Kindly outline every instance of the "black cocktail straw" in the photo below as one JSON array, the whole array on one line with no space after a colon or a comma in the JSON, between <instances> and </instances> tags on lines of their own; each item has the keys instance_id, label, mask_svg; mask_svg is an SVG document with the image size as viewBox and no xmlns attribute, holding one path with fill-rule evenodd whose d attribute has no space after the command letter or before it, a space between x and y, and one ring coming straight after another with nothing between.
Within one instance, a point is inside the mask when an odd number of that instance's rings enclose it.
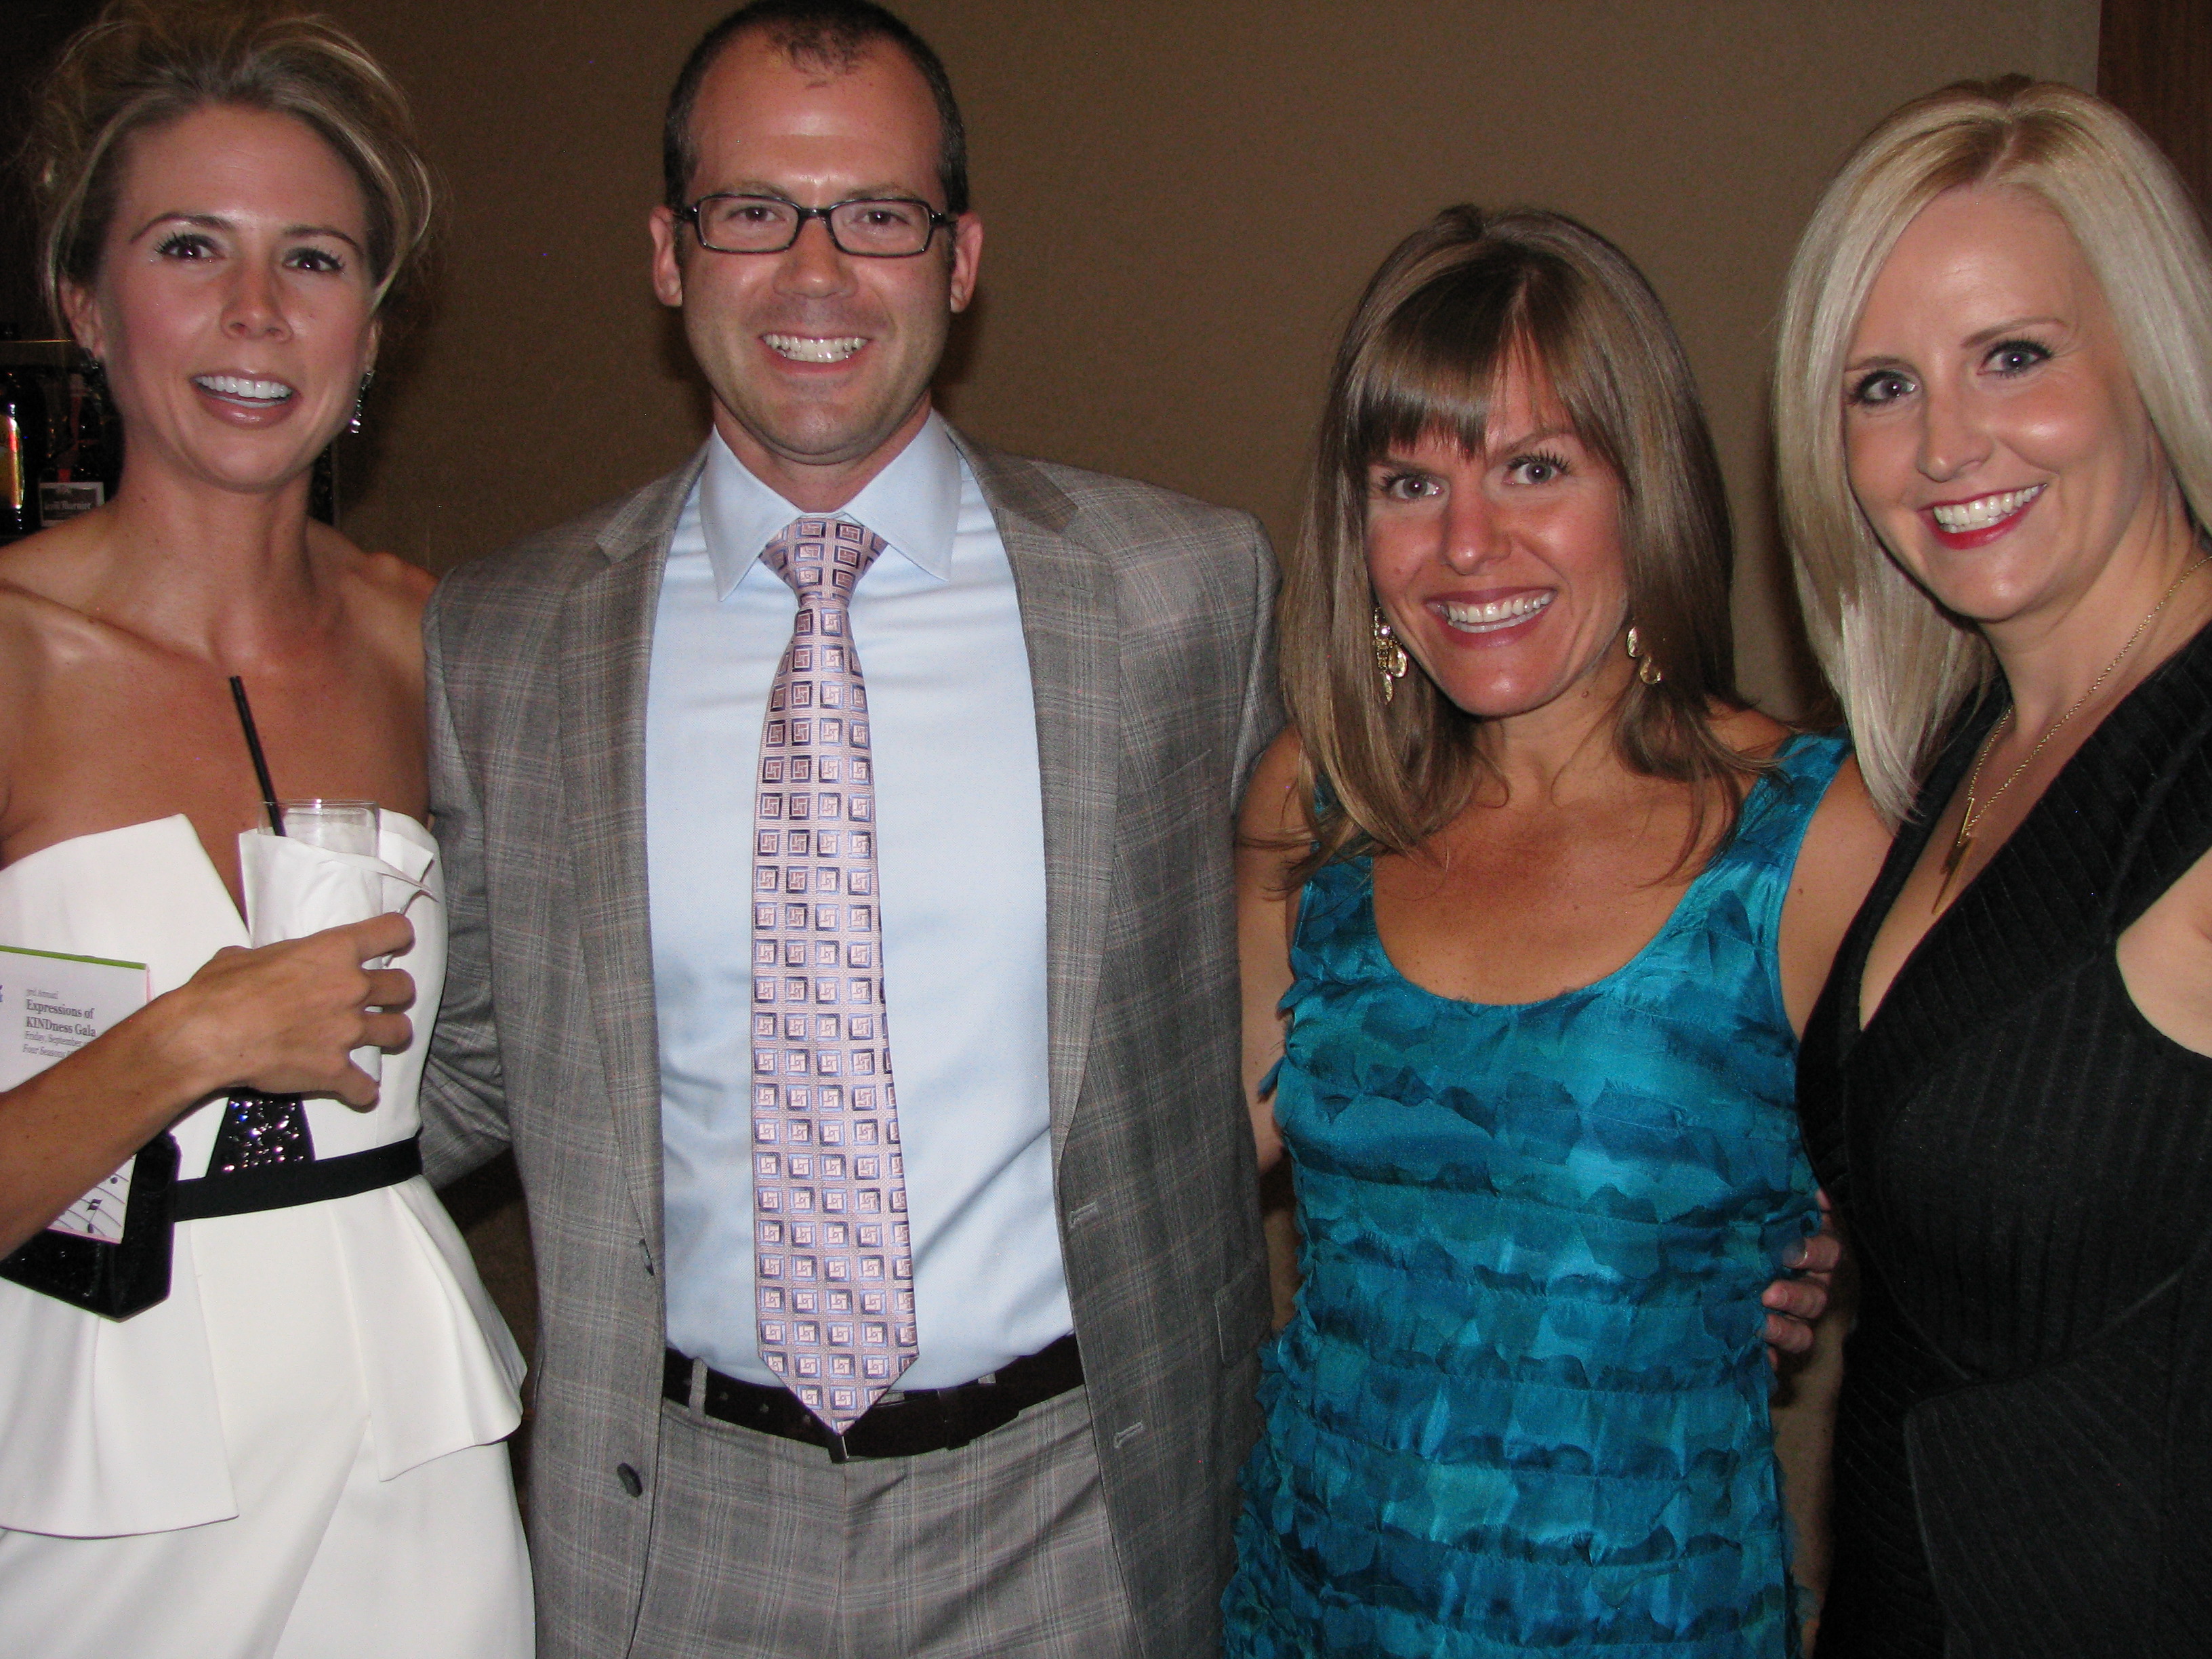
<instances>
[{"instance_id":1,"label":"black cocktail straw","mask_svg":"<svg viewBox=\"0 0 2212 1659\"><path fill-rule=\"evenodd\" d=\"M228 678L246 742L255 770L272 832L281 837L286 834L269 769L241 678L234 675Z\"/></svg>"}]
</instances>

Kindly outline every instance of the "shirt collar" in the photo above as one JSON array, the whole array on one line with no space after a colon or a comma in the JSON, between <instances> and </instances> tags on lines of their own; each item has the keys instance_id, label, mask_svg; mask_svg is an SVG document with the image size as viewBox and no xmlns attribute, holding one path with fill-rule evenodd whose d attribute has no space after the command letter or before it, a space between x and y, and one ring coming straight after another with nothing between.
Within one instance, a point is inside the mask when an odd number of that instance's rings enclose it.
<instances>
[{"instance_id":1,"label":"shirt collar","mask_svg":"<svg viewBox=\"0 0 2212 1659\"><path fill-rule=\"evenodd\" d=\"M850 520L884 538L890 549L939 581L949 580L959 513L963 464L942 416L933 410L912 440L848 504L830 517ZM710 434L707 463L700 484L700 515L718 597L724 599L757 563L761 549L803 513L746 469L718 433Z\"/></svg>"}]
</instances>

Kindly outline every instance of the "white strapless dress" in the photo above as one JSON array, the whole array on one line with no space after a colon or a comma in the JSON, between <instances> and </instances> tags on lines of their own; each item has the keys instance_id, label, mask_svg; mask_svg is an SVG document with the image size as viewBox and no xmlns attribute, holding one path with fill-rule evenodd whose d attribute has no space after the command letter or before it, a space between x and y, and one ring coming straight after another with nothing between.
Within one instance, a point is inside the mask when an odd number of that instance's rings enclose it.
<instances>
[{"instance_id":1,"label":"white strapless dress","mask_svg":"<svg viewBox=\"0 0 2212 1659\"><path fill-rule=\"evenodd\" d=\"M528 1577L501 1440L517 1425L522 1359L442 1206L422 1177L326 1202L178 1224L168 1299L118 1322L0 1280L0 1649L25 1654L167 1656L526 1655L531 1650ZM0 869L0 944L147 963L155 996L180 985L220 947L248 944L245 926L186 817L179 816L60 842ZM383 1060L380 1104L362 1113L328 1097L307 1103L315 1150L326 1158L407 1139L419 1126L417 1089L444 974L444 913L434 841L410 819L385 812L380 855L428 890L410 909L416 942L396 963L415 977L414 1041ZM181 1179L204 1174L223 1107L218 1097L178 1121Z\"/></svg>"}]
</instances>

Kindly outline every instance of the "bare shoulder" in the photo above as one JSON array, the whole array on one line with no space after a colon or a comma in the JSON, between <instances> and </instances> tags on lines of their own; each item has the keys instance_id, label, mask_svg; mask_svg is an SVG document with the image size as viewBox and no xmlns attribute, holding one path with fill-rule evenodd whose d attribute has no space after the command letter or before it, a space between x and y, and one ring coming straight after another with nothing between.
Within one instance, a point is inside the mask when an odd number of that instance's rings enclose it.
<instances>
[{"instance_id":1,"label":"bare shoulder","mask_svg":"<svg viewBox=\"0 0 2212 1659\"><path fill-rule=\"evenodd\" d=\"M0 673L13 687L24 688L51 665L79 658L97 647L109 635L87 611L102 573L107 542L92 514L25 539L0 550Z\"/></svg>"},{"instance_id":2,"label":"bare shoulder","mask_svg":"<svg viewBox=\"0 0 2212 1659\"><path fill-rule=\"evenodd\" d=\"M2115 955L2129 994L2146 1019L2172 1041L2199 1054L2212 1054L2212 853L2206 853L2188 869L2120 935Z\"/></svg>"},{"instance_id":3,"label":"bare shoulder","mask_svg":"<svg viewBox=\"0 0 2212 1659\"><path fill-rule=\"evenodd\" d=\"M1791 734L1790 728L1759 710L1751 707L1735 708L1716 705L1710 708L1709 722L1715 735L1741 755L1763 759L1771 755Z\"/></svg>"},{"instance_id":4,"label":"bare shoulder","mask_svg":"<svg viewBox=\"0 0 2212 1659\"><path fill-rule=\"evenodd\" d=\"M0 594L4 594L22 621L58 621L70 613L82 614L89 597L105 573L114 550L106 513L94 511L0 549Z\"/></svg>"},{"instance_id":5,"label":"bare shoulder","mask_svg":"<svg viewBox=\"0 0 2212 1659\"><path fill-rule=\"evenodd\" d=\"M390 553L362 553L354 573L367 613L382 625L395 629L418 645L424 609L435 586L435 577L420 567Z\"/></svg>"},{"instance_id":6,"label":"bare shoulder","mask_svg":"<svg viewBox=\"0 0 2212 1659\"><path fill-rule=\"evenodd\" d=\"M118 635L88 614L88 597L97 586L107 542L96 513L0 549L0 828L8 824L19 805L18 773L26 757L45 741L37 717L74 674L97 673L112 664Z\"/></svg>"},{"instance_id":7,"label":"bare shoulder","mask_svg":"<svg viewBox=\"0 0 2212 1659\"><path fill-rule=\"evenodd\" d=\"M1894 833L1878 813L1854 755L1846 757L1829 787L1807 831L1792 887L1823 888L1855 914L1887 854Z\"/></svg>"},{"instance_id":8,"label":"bare shoulder","mask_svg":"<svg viewBox=\"0 0 2212 1659\"><path fill-rule=\"evenodd\" d=\"M1301 854L1312 833L1310 805L1303 786L1304 750L1295 729L1285 728L1267 747L1255 767L1239 815L1239 834L1248 843L1271 844L1279 842L1293 842Z\"/></svg>"},{"instance_id":9,"label":"bare shoulder","mask_svg":"<svg viewBox=\"0 0 2212 1659\"><path fill-rule=\"evenodd\" d=\"M1854 757L1846 757L1807 829L1794 868L1782 918L1778 954L1785 1003L1794 1027L1801 1031L1828 975L1837 951L1880 871L1893 834L1877 813Z\"/></svg>"},{"instance_id":10,"label":"bare shoulder","mask_svg":"<svg viewBox=\"0 0 2212 1659\"><path fill-rule=\"evenodd\" d=\"M422 616L436 579L419 567L392 554L365 552L334 530L317 523L309 526L310 555L342 585L348 619L362 638L380 653L420 671Z\"/></svg>"},{"instance_id":11,"label":"bare shoulder","mask_svg":"<svg viewBox=\"0 0 2212 1659\"><path fill-rule=\"evenodd\" d=\"M9 784L17 753L17 739L26 728L27 714L44 676L57 623L65 624L68 613L45 595L18 580L9 559L0 556L0 819L3 819Z\"/></svg>"},{"instance_id":12,"label":"bare shoulder","mask_svg":"<svg viewBox=\"0 0 2212 1659\"><path fill-rule=\"evenodd\" d=\"M361 573L367 584L410 609L418 619L437 580L431 572L397 555L381 552L362 552Z\"/></svg>"},{"instance_id":13,"label":"bare shoulder","mask_svg":"<svg viewBox=\"0 0 2212 1659\"><path fill-rule=\"evenodd\" d=\"M313 521L308 526L308 543L311 557L338 572L367 601L410 610L418 617L436 580L428 571L392 553L364 551L333 527Z\"/></svg>"}]
</instances>

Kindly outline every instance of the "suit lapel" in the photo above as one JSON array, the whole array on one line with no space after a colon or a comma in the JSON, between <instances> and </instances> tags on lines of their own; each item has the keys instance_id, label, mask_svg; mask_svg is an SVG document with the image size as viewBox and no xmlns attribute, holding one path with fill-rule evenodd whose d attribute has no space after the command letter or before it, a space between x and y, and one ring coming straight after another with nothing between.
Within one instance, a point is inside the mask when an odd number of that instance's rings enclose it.
<instances>
[{"instance_id":1,"label":"suit lapel","mask_svg":"<svg viewBox=\"0 0 2212 1659\"><path fill-rule=\"evenodd\" d=\"M1115 878L1113 853L1121 746L1119 635L1116 589L1111 568L1101 552L1065 532L1076 514L1075 504L1035 464L981 448L955 436L990 506L1013 570L1032 679L1042 791L1048 919L1048 1008L1051 1134L1056 1166L1082 1090Z\"/></svg>"},{"instance_id":2,"label":"suit lapel","mask_svg":"<svg viewBox=\"0 0 2212 1659\"><path fill-rule=\"evenodd\" d=\"M704 451L689 466L640 495L602 531L596 548L586 553L562 614L560 665L561 757L567 791L580 952L627 1180L657 1254L660 1244L663 1185L657 1026L652 970L645 801L645 715L655 608L671 537L703 460Z\"/></svg>"}]
</instances>

